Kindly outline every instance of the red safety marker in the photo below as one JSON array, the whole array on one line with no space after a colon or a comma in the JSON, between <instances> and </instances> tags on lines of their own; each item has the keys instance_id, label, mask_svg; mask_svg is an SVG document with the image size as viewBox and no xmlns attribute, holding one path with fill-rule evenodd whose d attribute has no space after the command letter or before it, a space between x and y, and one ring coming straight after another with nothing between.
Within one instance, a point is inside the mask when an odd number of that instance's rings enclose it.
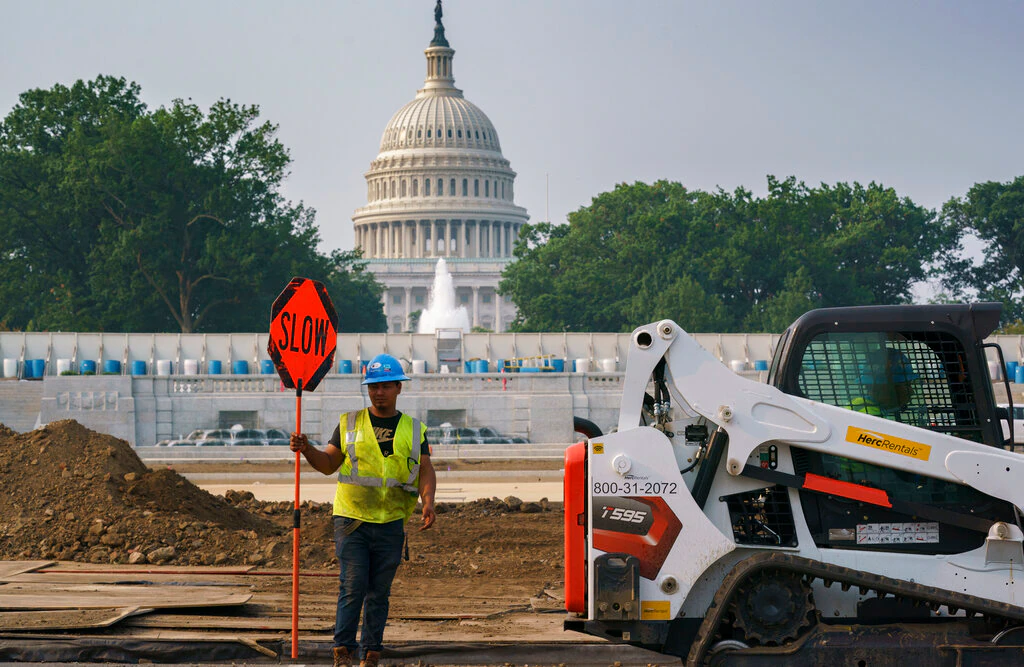
<instances>
[{"instance_id":1,"label":"red safety marker","mask_svg":"<svg viewBox=\"0 0 1024 667\"><path fill-rule=\"evenodd\" d=\"M338 317L324 285L316 281L296 276L275 300L272 307L268 352L285 387L296 389L296 433L302 433L301 402L303 390L313 391L332 367L337 343ZM292 622L291 659L298 658L298 626L300 515L300 486L301 454L295 453L295 492L293 514Z\"/></svg>"}]
</instances>

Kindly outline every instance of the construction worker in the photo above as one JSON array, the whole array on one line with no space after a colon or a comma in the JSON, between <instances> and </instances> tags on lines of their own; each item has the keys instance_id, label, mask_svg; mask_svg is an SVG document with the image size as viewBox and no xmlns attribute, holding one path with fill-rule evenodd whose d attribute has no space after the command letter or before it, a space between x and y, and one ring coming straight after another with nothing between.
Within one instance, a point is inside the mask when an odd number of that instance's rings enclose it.
<instances>
[{"instance_id":1,"label":"construction worker","mask_svg":"<svg viewBox=\"0 0 1024 667\"><path fill-rule=\"evenodd\" d=\"M906 423L916 423L916 419L906 420L903 415L914 393L914 381L919 378L907 357L901 351L891 348L887 348L876 363L861 365L860 384L867 389L866 395L855 397L850 401L849 409L859 412ZM867 465L851 459L836 458L836 470L842 479L855 483L870 483Z\"/></svg>"},{"instance_id":2,"label":"construction worker","mask_svg":"<svg viewBox=\"0 0 1024 667\"><path fill-rule=\"evenodd\" d=\"M876 364L867 364L861 368L860 384L868 388L868 394L853 398L850 403L850 409L896 421L908 421L901 418L901 413L906 411L915 390L915 381L920 378L905 355L897 349L886 348L883 358ZM916 423L917 419L912 419L910 423Z\"/></svg>"},{"instance_id":3,"label":"construction worker","mask_svg":"<svg viewBox=\"0 0 1024 667\"><path fill-rule=\"evenodd\" d=\"M335 667L352 665L361 646L361 667L375 667L380 660L384 628L388 617L390 588L401 559L405 537L404 526L414 510L418 496L422 501L422 530L429 529L435 522L436 476L430 460L425 424L397 411L397 399L402 389L402 382L408 380L397 358L382 353L373 358L367 367L364 381L370 401L370 408L340 415L339 424L323 451L311 446L305 435L293 433L290 441L292 451L300 452L315 469L326 475L338 474L338 483L333 507L335 548L339 563L340 581L333 650ZM355 637L361 613L363 621L358 646Z\"/></svg>"}]
</instances>

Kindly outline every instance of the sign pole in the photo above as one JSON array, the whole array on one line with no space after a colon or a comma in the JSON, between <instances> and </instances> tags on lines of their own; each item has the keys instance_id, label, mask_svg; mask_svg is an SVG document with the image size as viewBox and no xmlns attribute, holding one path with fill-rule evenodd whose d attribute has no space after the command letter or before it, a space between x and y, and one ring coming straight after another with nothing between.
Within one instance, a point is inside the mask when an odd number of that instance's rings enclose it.
<instances>
[{"instance_id":1,"label":"sign pole","mask_svg":"<svg viewBox=\"0 0 1024 667\"><path fill-rule=\"evenodd\" d=\"M302 393L314 391L332 367L337 344L338 316L323 283L295 276L273 303L271 310L271 326L267 352L273 362L284 387L296 389L296 434L302 435ZM295 660L298 656L299 567L300 557L300 502L301 452L295 452L295 481L293 515L292 609L291 659Z\"/></svg>"},{"instance_id":2,"label":"sign pole","mask_svg":"<svg viewBox=\"0 0 1024 667\"><path fill-rule=\"evenodd\" d=\"M300 524L300 489L301 453L295 452L295 461L294 501L293 512L293 556L292 579L292 613L291 658L295 660L298 656L298 620L299 598ZM302 434L301 408L302 404L302 380L299 379L296 386L296 432Z\"/></svg>"}]
</instances>

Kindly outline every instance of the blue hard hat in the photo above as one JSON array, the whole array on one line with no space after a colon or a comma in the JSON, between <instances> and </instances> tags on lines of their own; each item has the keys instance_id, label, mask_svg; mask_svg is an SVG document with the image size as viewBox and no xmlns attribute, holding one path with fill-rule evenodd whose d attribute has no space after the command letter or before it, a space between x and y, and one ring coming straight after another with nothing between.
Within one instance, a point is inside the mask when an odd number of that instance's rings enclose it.
<instances>
[{"instance_id":1,"label":"blue hard hat","mask_svg":"<svg viewBox=\"0 0 1024 667\"><path fill-rule=\"evenodd\" d=\"M920 377L905 354L896 349L888 348L885 353L884 359L877 364L865 364L860 367L861 372L860 381L864 385L893 383L894 384L910 382L916 380Z\"/></svg>"},{"instance_id":2,"label":"blue hard hat","mask_svg":"<svg viewBox=\"0 0 1024 667\"><path fill-rule=\"evenodd\" d=\"M408 381L410 378L406 376L398 359L388 354L379 354L370 361L366 369L365 378L362 383L364 385L383 382L396 381Z\"/></svg>"}]
</instances>

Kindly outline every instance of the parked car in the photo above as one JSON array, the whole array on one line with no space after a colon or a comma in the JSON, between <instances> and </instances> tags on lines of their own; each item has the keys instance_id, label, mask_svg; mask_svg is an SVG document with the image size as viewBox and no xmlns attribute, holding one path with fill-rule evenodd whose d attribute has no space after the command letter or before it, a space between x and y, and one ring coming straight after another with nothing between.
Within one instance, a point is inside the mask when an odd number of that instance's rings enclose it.
<instances>
[{"instance_id":1,"label":"parked car","mask_svg":"<svg viewBox=\"0 0 1024 667\"><path fill-rule=\"evenodd\" d=\"M250 429L238 427L228 429L195 429L183 438L162 440L155 446L289 446L290 433L278 428L260 429ZM309 443L316 447L321 447L320 441L314 438L309 438Z\"/></svg>"},{"instance_id":2,"label":"parked car","mask_svg":"<svg viewBox=\"0 0 1024 667\"><path fill-rule=\"evenodd\" d=\"M450 445L473 444L510 444L516 442L529 442L524 438L507 436L499 433L491 427L458 427L445 423L438 427L431 427L427 429L427 437L430 444Z\"/></svg>"},{"instance_id":3,"label":"parked car","mask_svg":"<svg viewBox=\"0 0 1024 667\"><path fill-rule=\"evenodd\" d=\"M1013 440L1015 445L1024 444L1024 405L1014 405L1012 409L1013 413L1011 417L1013 421ZM1007 426L1003 423L1003 431L1004 437L1009 437ZM1004 409L1010 407L1006 404L999 404L996 406Z\"/></svg>"}]
</instances>

